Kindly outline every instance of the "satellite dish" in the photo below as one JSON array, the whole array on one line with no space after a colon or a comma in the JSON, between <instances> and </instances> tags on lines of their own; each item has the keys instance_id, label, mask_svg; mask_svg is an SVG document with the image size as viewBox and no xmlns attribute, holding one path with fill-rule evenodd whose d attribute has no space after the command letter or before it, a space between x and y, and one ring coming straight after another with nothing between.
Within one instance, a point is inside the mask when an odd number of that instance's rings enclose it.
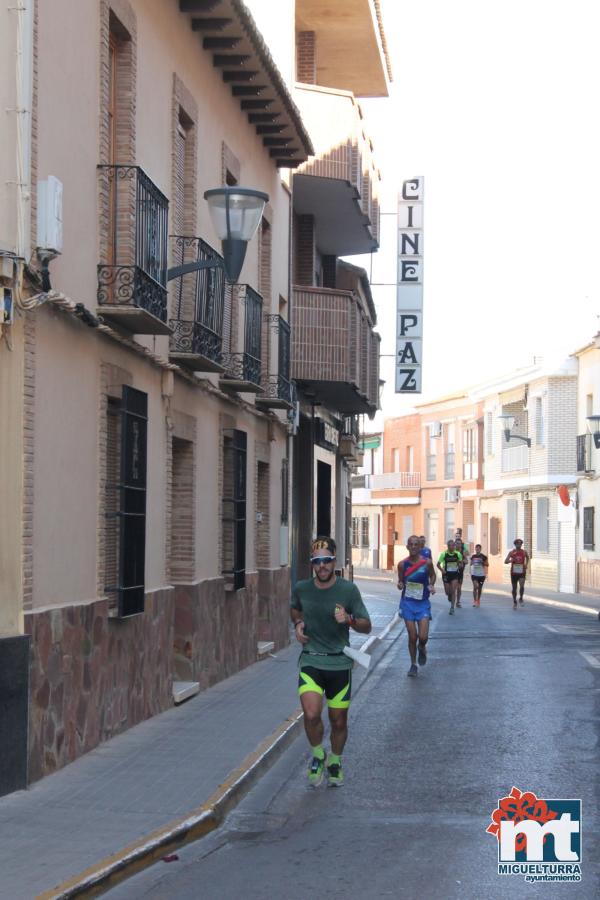
<instances>
[{"instance_id":1,"label":"satellite dish","mask_svg":"<svg viewBox=\"0 0 600 900\"><path fill-rule=\"evenodd\" d=\"M570 505L570 496L569 491L566 485L561 485L557 488L557 492L561 501L563 505L568 506Z\"/></svg>"}]
</instances>

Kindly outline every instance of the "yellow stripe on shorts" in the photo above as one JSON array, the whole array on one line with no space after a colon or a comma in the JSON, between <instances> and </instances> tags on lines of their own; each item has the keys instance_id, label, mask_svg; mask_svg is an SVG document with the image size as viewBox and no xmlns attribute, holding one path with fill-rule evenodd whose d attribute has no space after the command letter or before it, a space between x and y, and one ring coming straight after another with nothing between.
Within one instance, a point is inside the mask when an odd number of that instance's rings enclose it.
<instances>
[{"instance_id":1,"label":"yellow stripe on shorts","mask_svg":"<svg viewBox=\"0 0 600 900\"><path fill-rule=\"evenodd\" d=\"M324 691L313 679L311 676L300 670L300 678L305 682L301 686L300 684L298 690L299 696L307 692L315 692L323 696Z\"/></svg>"}]
</instances>

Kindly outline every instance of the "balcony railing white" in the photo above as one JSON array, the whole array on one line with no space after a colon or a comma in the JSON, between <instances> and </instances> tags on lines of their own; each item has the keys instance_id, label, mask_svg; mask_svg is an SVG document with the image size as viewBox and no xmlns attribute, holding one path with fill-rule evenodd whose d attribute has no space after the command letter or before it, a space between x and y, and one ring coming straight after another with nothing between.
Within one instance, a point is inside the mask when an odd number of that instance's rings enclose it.
<instances>
[{"instance_id":1,"label":"balcony railing white","mask_svg":"<svg viewBox=\"0 0 600 900\"><path fill-rule=\"evenodd\" d=\"M366 482L365 487L372 490L407 489L419 489L421 480L420 472L392 472L365 476Z\"/></svg>"},{"instance_id":2,"label":"balcony railing white","mask_svg":"<svg viewBox=\"0 0 600 900\"><path fill-rule=\"evenodd\" d=\"M506 473L527 470L529 465L529 449L525 443L519 445L502 449L502 473Z\"/></svg>"}]
</instances>

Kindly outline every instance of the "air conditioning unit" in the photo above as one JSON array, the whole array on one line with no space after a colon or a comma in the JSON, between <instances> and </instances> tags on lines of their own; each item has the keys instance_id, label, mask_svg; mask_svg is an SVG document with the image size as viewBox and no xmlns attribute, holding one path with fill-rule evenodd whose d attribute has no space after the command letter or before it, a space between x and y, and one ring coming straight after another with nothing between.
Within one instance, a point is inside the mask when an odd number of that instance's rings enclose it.
<instances>
[{"instance_id":1,"label":"air conditioning unit","mask_svg":"<svg viewBox=\"0 0 600 900\"><path fill-rule=\"evenodd\" d=\"M458 502L460 494L460 490L457 486L452 488L444 488L444 502Z\"/></svg>"},{"instance_id":2,"label":"air conditioning unit","mask_svg":"<svg viewBox=\"0 0 600 900\"><path fill-rule=\"evenodd\" d=\"M442 423L439 421L429 422L429 434L431 438L441 437L442 432Z\"/></svg>"}]
</instances>

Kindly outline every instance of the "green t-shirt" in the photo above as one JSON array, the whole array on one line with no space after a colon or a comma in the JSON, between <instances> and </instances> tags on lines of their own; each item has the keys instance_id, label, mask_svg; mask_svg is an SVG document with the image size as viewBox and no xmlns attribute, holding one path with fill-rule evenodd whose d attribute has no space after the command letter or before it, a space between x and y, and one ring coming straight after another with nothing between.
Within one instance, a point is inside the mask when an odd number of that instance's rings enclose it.
<instances>
[{"instance_id":1,"label":"green t-shirt","mask_svg":"<svg viewBox=\"0 0 600 900\"><path fill-rule=\"evenodd\" d=\"M438 560L439 565L448 573L459 572L461 568L461 564L463 560L463 556L460 552L456 551L451 552L446 550L440 553Z\"/></svg>"},{"instance_id":2,"label":"green t-shirt","mask_svg":"<svg viewBox=\"0 0 600 900\"><path fill-rule=\"evenodd\" d=\"M343 653L343 648L349 645L349 625L339 625L334 618L336 604L340 605L350 614L358 618L370 619L358 589L353 582L338 577L330 588L322 589L315 586L312 578L298 582L293 589L291 604L292 608L302 612L305 625L304 631L309 640L303 647L299 662L300 666L313 666L320 669L333 670L352 669L353 661Z\"/></svg>"}]
</instances>

